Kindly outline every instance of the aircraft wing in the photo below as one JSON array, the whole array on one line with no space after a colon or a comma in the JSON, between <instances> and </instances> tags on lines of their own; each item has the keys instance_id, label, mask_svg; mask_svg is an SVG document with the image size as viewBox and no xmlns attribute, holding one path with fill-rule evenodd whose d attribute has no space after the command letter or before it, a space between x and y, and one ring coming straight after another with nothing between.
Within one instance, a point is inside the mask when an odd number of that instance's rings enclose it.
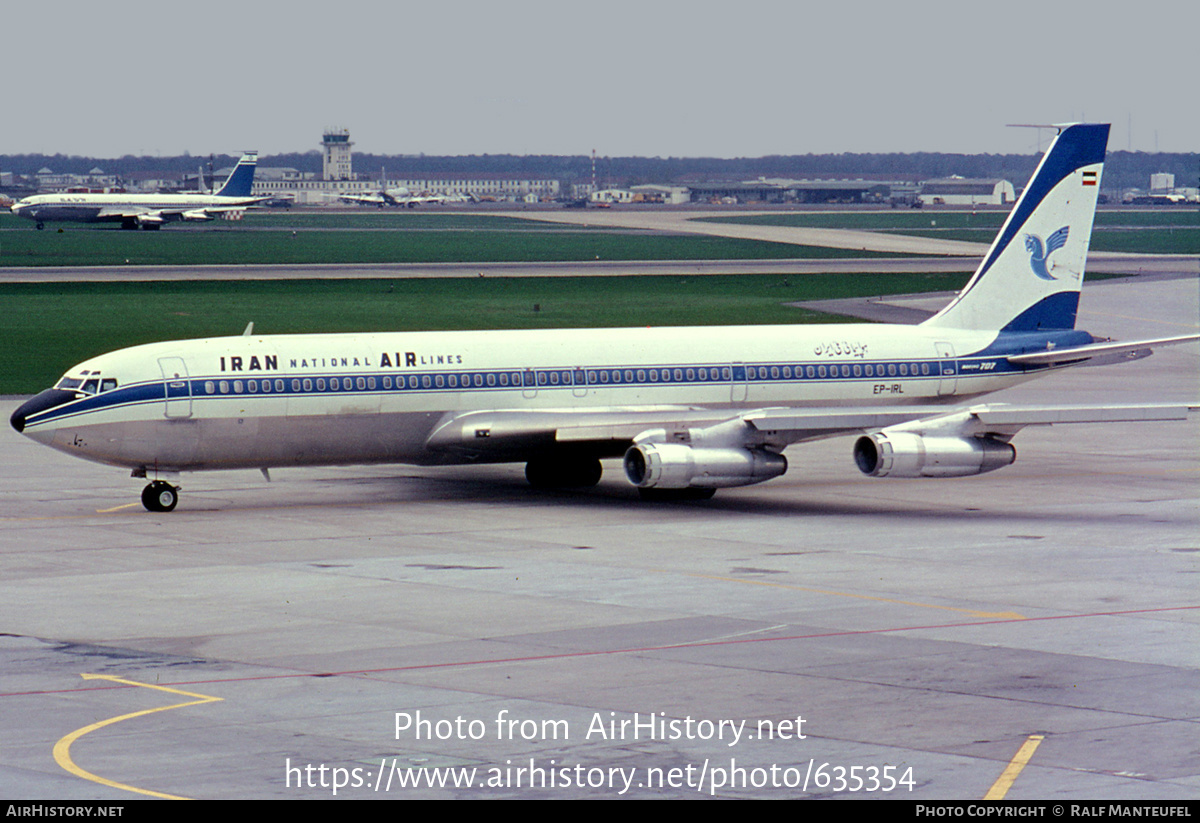
<instances>
[{"instance_id":1,"label":"aircraft wing","mask_svg":"<svg viewBox=\"0 0 1200 823\"><path fill-rule=\"evenodd\" d=\"M161 224L177 220L201 221L212 220L215 216L231 212L241 212L254 205L266 201L269 197L240 199L237 204L196 206L182 206L178 208L160 208L156 209L132 207L106 208L97 213L96 219L110 221L136 220L140 224Z\"/></svg>"},{"instance_id":2,"label":"aircraft wing","mask_svg":"<svg viewBox=\"0 0 1200 823\"><path fill-rule=\"evenodd\" d=\"M1057 349L1007 356L1007 362L1018 365L1068 365L1086 363L1090 365L1098 365L1125 360L1133 360L1142 358L1151 354L1153 348L1190 342L1200 340L1200 335L1189 335L1176 337L1124 342L1101 342L1083 346Z\"/></svg>"},{"instance_id":3,"label":"aircraft wing","mask_svg":"<svg viewBox=\"0 0 1200 823\"><path fill-rule=\"evenodd\" d=\"M510 453L521 453L570 445L587 446L613 456L620 455L640 432L666 425L709 425L730 419L729 411L699 409L683 406L620 407L619 408L475 411L447 415L427 438L425 446L431 450L484 457Z\"/></svg>"},{"instance_id":4,"label":"aircraft wing","mask_svg":"<svg viewBox=\"0 0 1200 823\"><path fill-rule=\"evenodd\" d=\"M1185 404L1159 404L1072 406L1011 405L999 403L962 407L904 407L881 410L869 409L826 410L766 409L742 414L742 419L764 435L773 435L794 442L857 430L867 431L901 426L908 432L950 432L959 437L1011 436L1025 426L1064 424L1167 421L1184 420L1199 407Z\"/></svg>"},{"instance_id":5,"label":"aircraft wing","mask_svg":"<svg viewBox=\"0 0 1200 823\"><path fill-rule=\"evenodd\" d=\"M873 432L893 428L924 436L1009 439L1024 426L1057 424L1168 421L1184 420L1199 407L1182 404L1102 405L1098 406L1045 406L986 404L967 407L928 406L831 408L766 408L742 412L682 407L657 407L640 409L530 410L474 411L450 415L427 437L426 448L485 461L559 448L584 448L601 456L619 456L634 442L671 442L716 447L782 449L789 444L858 432Z\"/></svg>"},{"instance_id":6,"label":"aircraft wing","mask_svg":"<svg viewBox=\"0 0 1200 823\"><path fill-rule=\"evenodd\" d=\"M97 219L106 220L134 219L146 214L157 213L157 210L153 210L144 208L128 207L107 207L100 210L97 214Z\"/></svg>"}]
</instances>

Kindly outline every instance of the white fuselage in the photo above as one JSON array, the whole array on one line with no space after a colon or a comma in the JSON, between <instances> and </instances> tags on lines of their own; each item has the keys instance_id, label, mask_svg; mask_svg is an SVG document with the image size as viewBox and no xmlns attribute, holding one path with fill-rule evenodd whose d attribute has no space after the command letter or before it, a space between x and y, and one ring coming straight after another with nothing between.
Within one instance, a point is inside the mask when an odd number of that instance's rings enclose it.
<instances>
[{"instance_id":1,"label":"white fuselage","mask_svg":"<svg viewBox=\"0 0 1200 823\"><path fill-rule=\"evenodd\" d=\"M165 471L380 462L438 463L527 459L529 453L555 444L517 438L479 450L429 437L449 420L476 410L519 418L522 412L577 414L620 412L627 428L612 433L613 450L598 449L599 454L620 454L637 430L682 421L720 421L733 409L939 404L996 391L1045 370L1009 367L1002 353L980 353L994 343L997 333L857 324L847 325L249 336L158 343L117 351L82 363L66 376L84 380L96 374L117 386L28 417L23 433L70 454L106 463Z\"/></svg>"},{"instance_id":2,"label":"white fuselage","mask_svg":"<svg viewBox=\"0 0 1200 823\"><path fill-rule=\"evenodd\" d=\"M116 193L108 194L69 193L38 195L26 198L13 205L10 210L16 215L39 221L58 220L81 222L92 222L130 218L138 213L165 213L171 217L189 212L202 212L207 209L228 209L249 206L261 201L261 198L192 194L138 194ZM196 219L205 219L197 215Z\"/></svg>"}]
</instances>

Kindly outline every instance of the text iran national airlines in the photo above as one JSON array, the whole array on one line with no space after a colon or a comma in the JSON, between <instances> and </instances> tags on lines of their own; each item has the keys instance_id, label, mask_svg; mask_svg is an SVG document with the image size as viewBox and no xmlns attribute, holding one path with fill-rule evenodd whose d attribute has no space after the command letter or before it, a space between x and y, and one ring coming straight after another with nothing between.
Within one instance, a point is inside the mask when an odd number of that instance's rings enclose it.
<instances>
[{"instance_id":1,"label":"text iran national airlines","mask_svg":"<svg viewBox=\"0 0 1200 823\"><path fill-rule=\"evenodd\" d=\"M624 456L625 475L649 497L708 497L716 488L764 482L786 471L785 446L807 440L858 431L853 459L872 476L966 477L1009 465L1016 455L1009 441L1022 426L1050 423L1180 419L1194 406L1011 407L954 405L1068 365L1144 357L1152 346L1198 339L1187 337L1121 343L1101 342L1074 326L1109 126L1082 124L1063 127L971 281L946 308L920 326L844 325L255 336L167 342L121 350L83 362L12 414L12 426L35 440L79 457L132 469L135 476L216 469L383 462L429 464L525 461L527 477L537 485L586 486L601 479L600 458ZM157 479L142 492L147 509L171 510L178 500L178 487Z\"/></svg>"}]
</instances>

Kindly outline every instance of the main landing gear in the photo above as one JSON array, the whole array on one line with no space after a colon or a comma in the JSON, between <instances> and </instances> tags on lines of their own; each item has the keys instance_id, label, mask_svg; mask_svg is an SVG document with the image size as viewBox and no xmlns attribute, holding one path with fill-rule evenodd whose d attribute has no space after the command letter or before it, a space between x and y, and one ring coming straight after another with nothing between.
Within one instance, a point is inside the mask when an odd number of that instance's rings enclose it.
<instances>
[{"instance_id":1,"label":"main landing gear","mask_svg":"<svg viewBox=\"0 0 1200 823\"><path fill-rule=\"evenodd\" d=\"M180 488L161 480L157 480L148 484L142 491L141 499L144 506L149 512L170 512L177 506Z\"/></svg>"},{"instance_id":2,"label":"main landing gear","mask_svg":"<svg viewBox=\"0 0 1200 823\"><path fill-rule=\"evenodd\" d=\"M549 489L576 488L589 488L594 486L601 480L602 468L599 460L593 458L569 459L539 458L528 462L525 473L530 484L536 488Z\"/></svg>"}]
</instances>

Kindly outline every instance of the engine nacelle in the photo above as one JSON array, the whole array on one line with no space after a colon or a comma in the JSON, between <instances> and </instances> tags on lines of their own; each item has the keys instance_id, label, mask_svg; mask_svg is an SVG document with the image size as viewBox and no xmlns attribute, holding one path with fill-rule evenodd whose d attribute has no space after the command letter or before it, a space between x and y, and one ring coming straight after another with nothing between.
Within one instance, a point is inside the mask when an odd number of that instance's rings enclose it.
<instances>
[{"instance_id":1,"label":"engine nacelle","mask_svg":"<svg viewBox=\"0 0 1200 823\"><path fill-rule=\"evenodd\" d=\"M763 482L783 474L787 468L787 461L782 455L760 449L742 448L697 448L680 443L647 442L636 444L628 449L624 458L624 469L629 480L640 488L678 489L693 488L720 488L749 485Z\"/></svg>"},{"instance_id":2,"label":"engine nacelle","mask_svg":"<svg viewBox=\"0 0 1200 823\"><path fill-rule=\"evenodd\" d=\"M981 474L1013 464L1016 456L1015 448L1010 444L994 438L966 436L930 436L904 431L884 431L861 437L856 441L853 452L856 464L864 474L877 477L959 477Z\"/></svg>"},{"instance_id":3,"label":"engine nacelle","mask_svg":"<svg viewBox=\"0 0 1200 823\"><path fill-rule=\"evenodd\" d=\"M212 220L211 214L202 209L183 211L181 215L185 221L195 221L199 222Z\"/></svg>"}]
</instances>

